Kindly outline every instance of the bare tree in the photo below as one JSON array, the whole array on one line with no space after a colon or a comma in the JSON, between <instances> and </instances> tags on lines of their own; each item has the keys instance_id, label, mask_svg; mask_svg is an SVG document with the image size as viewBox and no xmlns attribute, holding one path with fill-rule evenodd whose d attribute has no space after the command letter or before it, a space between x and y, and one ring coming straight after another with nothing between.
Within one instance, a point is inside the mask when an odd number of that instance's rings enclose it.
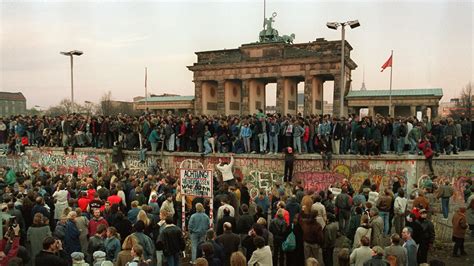
<instances>
[{"instance_id":1,"label":"bare tree","mask_svg":"<svg viewBox=\"0 0 474 266\"><path fill-rule=\"evenodd\" d=\"M112 111L112 96L111 91L107 91L101 98L100 105L101 113L104 115L111 115Z\"/></svg>"},{"instance_id":2,"label":"bare tree","mask_svg":"<svg viewBox=\"0 0 474 266\"><path fill-rule=\"evenodd\" d=\"M473 114L472 110L473 106L473 96L472 85L470 81L463 89L460 95L459 100L456 105L451 111L451 115L455 118L464 117L472 119L473 118Z\"/></svg>"}]
</instances>

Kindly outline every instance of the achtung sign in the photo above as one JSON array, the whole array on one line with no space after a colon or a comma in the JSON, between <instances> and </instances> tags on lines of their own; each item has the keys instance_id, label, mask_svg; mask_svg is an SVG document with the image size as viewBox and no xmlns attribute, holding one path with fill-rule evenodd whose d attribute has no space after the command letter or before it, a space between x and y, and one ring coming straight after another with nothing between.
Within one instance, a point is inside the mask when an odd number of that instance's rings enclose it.
<instances>
[{"instance_id":1,"label":"achtung sign","mask_svg":"<svg viewBox=\"0 0 474 266\"><path fill-rule=\"evenodd\" d=\"M182 195L190 196L205 197L212 198L213 194L213 179L212 170L202 169L181 169L180 171L181 187L181 191Z\"/></svg>"}]
</instances>

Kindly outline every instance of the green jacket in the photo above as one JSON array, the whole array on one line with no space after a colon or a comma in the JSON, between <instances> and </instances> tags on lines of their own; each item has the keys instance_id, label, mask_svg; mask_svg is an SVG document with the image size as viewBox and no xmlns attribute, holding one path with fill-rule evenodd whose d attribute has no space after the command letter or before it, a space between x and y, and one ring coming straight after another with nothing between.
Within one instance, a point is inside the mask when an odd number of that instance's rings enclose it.
<instances>
[{"instance_id":1,"label":"green jacket","mask_svg":"<svg viewBox=\"0 0 474 266\"><path fill-rule=\"evenodd\" d=\"M6 175L6 177L5 182L10 186L15 184L16 182L16 174L13 169L10 169Z\"/></svg>"}]
</instances>

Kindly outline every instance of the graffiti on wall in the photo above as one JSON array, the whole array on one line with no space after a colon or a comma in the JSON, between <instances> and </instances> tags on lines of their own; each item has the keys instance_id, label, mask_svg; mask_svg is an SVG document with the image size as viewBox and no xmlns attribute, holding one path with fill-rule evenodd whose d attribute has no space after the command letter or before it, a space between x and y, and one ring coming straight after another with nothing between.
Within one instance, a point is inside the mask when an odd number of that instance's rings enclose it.
<instances>
[{"instance_id":1,"label":"graffiti on wall","mask_svg":"<svg viewBox=\"0 0 474 266\"><path fill-rule=\"evenodd\" d=\"M440 160L433 160L433 165L434 171L437 178L432 182L439 186L447 181L453 186L454 192L452 199L455 203L456 202L460 203L464 201L464 191L466 187L468 179L474 182L474 164L469 161ZM421 173L422 176L426 176L429 172L428 166L421 161L418 166L418 173ZM418 180L418 182L420 185L422 181Z\"/></svg>"},{"instance_id":2,"label":"graffiti on wall","mask_svg":"<svg viewBox=\"0 0 474 266\"><path fill-rule=\"evenodd\" d=\"M5 165L11 167L17 171L23 171L30 172L36 168L44 167L48 170L60 174L67 174L77 171L79 175L88 174L96 174L104 169L104 167L108 161L107 158L108 156L104 154L98 155L94 154L80 153L66 155L61 151L31 149L27 151L25 155L21 156L0 157L0 165Z\"/></svg>"},{"instance_id":3,"label":"graffiti on wall","mask_svg":"<svg viewBox=\"0 0 474 266\"><path fill-rule=\"evenodd\" d=\"M363 181L367 178L381 190L392 187L395 177L399 179L404 187L409 191L422 175L430 173L425 160L373 160L355 158L351 160L332 160L330 171L323 170L322 161L318 159L297 159L294 166L294 180L301 180L305 189L314 191L326 189L332 184L341 183L344 178L348 179L357 191L360 187ZM30 171L35 168L42 166L59 173L71 173L76 170L81 174L95 173L106 170L110 164L110 153L99 153L79 151L74 155L66 155L59 149L28 149L24 156L0 156L0 166L8 166L18 171ZM283 156L270 158L266 157L249 157L237 156L235 160L233 171L235 179L246 182L253 197L262 189L269 195L276 184L282 183L284 170ZM435 174L439 177L436 182L440 180L449 180L453 186L455 193L453 198L455 202L463 202L463 191L468 179L474 180L474 164L469 160L453 160L435 159L433 162ZM162 167L178 176L180 167L191 168L195 167L214 170L215 174L220 175L214 166L221 160L229 163L230 157L224 153L220 156L185 156L172 154L163 156ZM145 170L159 157L147 156L145 162L140 162L137 153L127 153L125 157L125 165L132 170Z\"/></svg>"}]
</instances>

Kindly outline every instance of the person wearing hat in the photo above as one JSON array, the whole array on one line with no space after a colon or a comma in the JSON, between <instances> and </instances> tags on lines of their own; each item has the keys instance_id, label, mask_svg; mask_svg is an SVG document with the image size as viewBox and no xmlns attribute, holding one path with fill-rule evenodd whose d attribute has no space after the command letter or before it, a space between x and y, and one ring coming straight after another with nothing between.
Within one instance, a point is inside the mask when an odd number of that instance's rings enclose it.
<instances>
[{"instance_id":1,"label":"person wearing hat","mask_svg":"<svg viewBox=\"0 0 474 266\"><path fill-rule=\"evenodd\" d=\"M93 254L93 266L101 266L103 262L107 261L106 260L106 253L103 251L95 251Z\"/></svg>"},{"instance_id":2,"label":"person wearing hat","mask_svg":"<svg viewBox=\"0 0 474 266\"><path fill-rule=\"evenodd\" d=\"M75 266L89 266L89 264L88 263L84 261L84 253L80 252L73 252L71 255L72 261L72 265Z\"/></svg>"},{"instance_id":3,"label":"person wearing hat","mask_svg":"<svg viewBox=\"0 0 474 266\"><path fill-rule=\"evenodd\" d=\"M374 246L372 249L372 258L364 263L364 266L388 266L390 265L388 261L384 259L384 250L379 246Z\"/></svg>"},{"instance_id":4,"label":"person wearing hat","mask_svg":"<svg viewBox=\"0 0 474 266\"><path fill-rule=\"evenodd\" d=\"M428 221L427 216L428 214L426 209L421 209L420 212L420 217L417 222L421 225L421 229L422 229L418 252L417 255L417 259L419 264L428 262L427 258L428 256L428 251L433 244L434 243L435 235L434 227L433 223L429 220Z\"/></svg>"},{"instance_id":5,"label":"person wearing hat","mask_svg":"<svg viewBox=\"0 0 474 266\"><path fill-rule=\"evenodd\" d=\"M291 147L287 147L286 149L285 156L284 175L284 182L290 182L292 181L293 173L293 169L295 158L294 154L293 153L293 148Z\"/></svg>"}]
</instances>

